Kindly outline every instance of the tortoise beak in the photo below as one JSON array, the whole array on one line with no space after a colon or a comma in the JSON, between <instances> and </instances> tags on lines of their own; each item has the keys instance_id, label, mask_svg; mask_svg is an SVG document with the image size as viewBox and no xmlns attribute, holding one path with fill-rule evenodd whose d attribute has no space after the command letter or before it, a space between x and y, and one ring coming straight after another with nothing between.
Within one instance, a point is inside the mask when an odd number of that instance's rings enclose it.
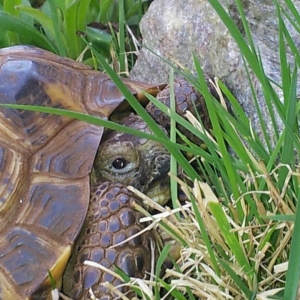
<instances>
[{"instance_id":1,"label":"tortoise beak","mask_svg":"<svg viewBox=\"0 0 300 300\"><path fill-rule=\"evenodd\" d=\"M146 194L147 196L157 203L161 205L163 205L167 203L170 199L170 181L168 176L166 173L165 178L162 178L152 181Z\"/></svg>"}]
</instances>

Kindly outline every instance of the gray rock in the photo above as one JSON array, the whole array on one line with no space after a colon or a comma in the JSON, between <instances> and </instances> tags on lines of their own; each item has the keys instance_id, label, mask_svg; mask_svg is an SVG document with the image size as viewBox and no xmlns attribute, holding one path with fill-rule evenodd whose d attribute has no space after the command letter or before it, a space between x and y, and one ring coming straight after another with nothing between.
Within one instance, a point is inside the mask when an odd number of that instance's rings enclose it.
<instances>
[{"instance_id":1,"label":"gray rock","mask_svg":"<svg viewBox=\"0 0 300 300\"><path fill-rule=\"evenodd\" d=\"M243 60L238 47L225 26L207 0L168 0L154 0L141 22L140 27L142 34L144 47L140 52L139 58L131 73L131 78L153 83L167 82L170 68L160 57L169 60L174 64L194 71L193 53L201 63L202 69L208 74L220 78L232 92L239 101L249 116L255 129L261 134L258 116L253 101L252 94L246 73ZM243 5L247 20L250 26L255 46L259 49L266 74L276 82L281 83L279 56L278 28L276 10L273 0L259 1L259 6L256 0L243 0ZM259 104L262 111L264 120L268 128L272 127L260 84L254 73L249 73L258 97ZM243 34L243 27L233 0L227 0L227 9ZM299 50L300 48L300 36L288 22L288 29ZM294 4L300 12L300 1L294 1ZM276 86L276 91L281 98L283 92ZM293 58L290 54L289 61L293 64ZM269 133L272 139L273 132L271 129ZM146 49L151 49L156 55ZM226 0L222 0L223 6Z\"/></svg>"}]
</instances>

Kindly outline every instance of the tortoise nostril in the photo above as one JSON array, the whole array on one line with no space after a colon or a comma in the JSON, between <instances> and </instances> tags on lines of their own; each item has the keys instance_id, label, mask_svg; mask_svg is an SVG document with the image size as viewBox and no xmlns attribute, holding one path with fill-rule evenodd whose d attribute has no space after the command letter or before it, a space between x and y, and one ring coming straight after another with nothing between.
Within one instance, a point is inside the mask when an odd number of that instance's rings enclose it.
<instances>
[{"instance_id":1,"label":"tortoise nostril","mask_svg":"<svg viewBox=\"0 0 300 300\"><path fill-rule=\"evenodd\" d=\"M170 159L169 155L163 155L155 157L154 162L155 165L157 170L156 174L154 178L154 180L159 179L166 176L168 173L170 169Z\"/></svg>"}]
</instances>

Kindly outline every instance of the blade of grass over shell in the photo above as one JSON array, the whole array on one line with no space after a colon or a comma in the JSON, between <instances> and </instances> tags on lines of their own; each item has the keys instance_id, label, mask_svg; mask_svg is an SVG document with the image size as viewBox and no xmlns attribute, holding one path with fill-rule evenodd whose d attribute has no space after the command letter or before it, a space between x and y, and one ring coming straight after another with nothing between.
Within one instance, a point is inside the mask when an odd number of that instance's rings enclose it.
<instances>
[{"instance_id":1,"label":"blade of grass over shell","mask_svg":"<svg viewBox=\"0 0 300 300\"><path fill-rule=\"evenodd\" d=\"M158 101L154 97L150 96L149 100L155 104L158 108L168 115L173 119L173 118L180 124L186 128L191 132L206 142L207 140L204 135L199 135L199 131L194 128L191 124L176 114L172 114L174 113L164 109L164 105ZM195 77L192 75L188 77L187 78L187 74L180 72L186 79L196 84ZM249 134L247 133L250 137L249 142L252 142L254 145L259 142L258 138L254 141L251 137L252 132L251 132L248 127ZM223 118L223 114L226 113L228 117L232 117L222 108L221 107L220 119L222 122ZM266 159L267 159L269 155L265 152L264 148L262 146L261 150ZM243 122L235 122L239 129L242 125L243 127ZM202 152L198 154L200 155L204 155L205 158L206 154ZM245 133L241 132L242 137L247 135ZM191 148L194 148L194 146L190 144ZM173 65L168 62L168 63L171 67ZM152 53L156 56L158 54ZM201 90L198 91L202 92Z\"/></svg>"},{"instance_id":2,"label":"blade of grass over shell","mask_svg":"<svg viewBox=\"0 0 300 300\"><path fill-rule=\"evenodd\" d=\"M85 114L64 109L53 108L47 107L26 105L8 104L0 104L0 107L10 108L15 109L19 109L32 111L52 114L59 115L87 122L88 123L118 131L134 135L151 140L159 142L171 148L175 147L179 150L185 151L189 151L191 148L179 144L175 144L170 141L168 137L164 136L151 135L128 127L119 124L114 122L89 115Z\"/></svg>"},{"instance_id":3,"label":"blade of grass over shell","mask_svg":"<svg viewBox=\"0 0 300 300\"><path fill-rule=\"evenodd\" d=\"M217 162L220 160L220 156L216 153L216 149L218 149L218 145L212 143L208 138L206 134L200 133L198 129L197 129L186 120L168 108L162 103L154 97L146 94L148 98L153 104L177 123L181 125L194 134L194 135L199 137L208 147L211 151L209 152L195 144L188 142L190 148L190 152L200 156L208 162L218 165L219 170L223 168L223 160L221 160L221 164ZM225 108L220 108L220 116L224 117L224 113L228 113L223 109ZM245 166L244 171L247 171L247 168ZM220 103L216 103L217 106Z\"/></svg>"},{"instance_id":4,"label":"blade of grass over shell","mask_svg":"<svg viewBox=\"0 0 300 300\"><path fill-rule=\"evenodd\" d=\"M209 148L212 155L213 156L208 156L206 152L198 147L199 153L201 156L210 162L216 164L216 168L220 171L225 170L224 168L223 159L218 156L220 155L215 155L216 153L215 148L216 150L216 145L211 143L211 142L205 135L201 135L200 138L204 140L205 144L207 144L208 148ZM154 102L157 107L158 107L168 115L170 115L172 119L174 119L180 123L182 125L187 128L191 131L197 136L198 135L199 137L199 131L197 135L197 130L193 128L190 130L189 126L191 126L188 122L177 115L176 114L172 115L172 112L165 111L164 106L155 99L151 97L150 101ZM224 113L231 117L231 115L227 113L221 105L217 102L216 103L215 101L216 105L220 107L220 120L222 120L226 121L226 117L224 117ZM228 174L224 173L224 176L222 176L226 181L227 175ZM215 181L215 185L217 185L220 183L217 181ZM253 206L252 210L255 211L255 206ZM194 146L190 145L189 145L193 150ZM243 171L247 170L246 166ZM196 78L192 77L193 81ZM209 178L213 177L214 176L210 176ZM202 90L199 91L202 93ZM239 127L239 124L236 126ZM232 158L230 155L230 159Z\"/></svg>"},{"instance_id":5,"label":"blade of grass over shell","mask_svg":"<svg viewBox=\"0 0 300 300\"><path fill-rule=\"evenodd\" d=\"M56 53L56 49L55 48L45 37L45 36L40 33L35 29L28 25L24 22L17 18L2 11L0 11L0 25L2 32L6 30L9 31L15 32L21 37L23 41L28 41L25 43L32 45L32 44Z\"/></svg>"},{"instance_id":6,"label":"blade of grass over shell","mask_svg":"<svg viewBox=\"0 0 300 300\"><path fill-rule=\"evenodd\" d=\"M151 129L157 136L163 137L167 136L165 134L152 118L151 118L149 114L147 114L143 107L132 94L127 88L120 78L119 77L108 64L102 56L91 46L89 46L92 51L97 59L101 64L104 69L116 85L125 98L136 112L142 117Z\"/></svg>"},{"instance_id":7,"label":"blade of grass over shell","mask_svg":"<svg viewBox=\"0 0 300 300\"><path fill-rule=\"evenodd\" d=\"M223 168L223 164L218 163L220 158L216 151L218 145L212 144L212 143L205 134L201 133L193 126L186 120L170 109L154 97L150 95L146 94L148 98L154 105L171 118L176 123L181 125L198 137L212 150L209 152L199 146L194 144L190 142L187 143L190 149L188 152L199 156L206 161L218 165L219 169ZM248 169L246 168L243 170L245 171ZM191 168L191 166L188 167ZM177 128L176 131L177 133ZM184 137L183 138L184 141Z\"/></svg>"},{"instance_id":8,"label":"blade of grass over shell","mask_svg":"<svg viewBox=\"0 0 300 300\"><path fill-rule=\"evenodd\" d=\"M56 286L56 282L51 272L48 270L48 279L50 280L52 289L55 289L57 285Z\"/></svg>"},{"instance_id":9,"label":"blade of grass over shell","mask_svg":"<svg viewBox=\"0 0 300 300\"><path fill-rule=\"evenodd\" d=\"M36 106L26 105L4 104L0 104L0 106L7 108L19 109L32 111L52 114L59 115L87 122L88 123L100 126L103 126L110 129L135 135L145 138L152 139L161 142L165 142L165 139L161 137L158 137L124 126L114 122L85 114L72 111L68 110L55 108Z\"/></svg>"},{"instance_id":10,"label":"blade of grass over shell","mask_svg":"<svg viewBox=\"0 0 300 300\"><path fill-rule=\"evenodd\" d=\"M217 155L216 150L217 146L215 144L211 145L211 143L211 142L207 137L206 135L201 133L193 126L187 121L167 107L154 97L150 95L147 95L148 99L158 108L164 113L170 117L174 122L179 124L185 127L186 128L191 132L200 138L206 145L210 145L212 150L209 152L202 148L198 145L196 145L190 142L188 144L189 150L186 152L199 156L206 161L213 163L216 163L221 158ZM188 167L191 168L190 164ZM247 170L247 168L244 169ZM177 133L177 128L176 131ZM222 167L221 165L220 168Z\"/></svg>"}]
</instances>

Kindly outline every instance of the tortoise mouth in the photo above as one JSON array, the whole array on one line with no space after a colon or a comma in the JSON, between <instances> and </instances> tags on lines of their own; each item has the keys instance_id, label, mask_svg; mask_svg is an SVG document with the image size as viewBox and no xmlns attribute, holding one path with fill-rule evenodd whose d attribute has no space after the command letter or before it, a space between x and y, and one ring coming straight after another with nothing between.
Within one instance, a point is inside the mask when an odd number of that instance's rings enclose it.
<instances>
[{"instance_id":1,"label":"tortoise mouth","mask_svg":"<svg viewBox=\"0 0 300 300\"><path fill-rule=\"evenodd\" d=\"M165 179L160 178L153 181L152 181L146 194L147 196L157 203L161 205L163 205L167 203L170 199L170 183L169 178L167 175Z\"/></svg>"}]
</instances>

